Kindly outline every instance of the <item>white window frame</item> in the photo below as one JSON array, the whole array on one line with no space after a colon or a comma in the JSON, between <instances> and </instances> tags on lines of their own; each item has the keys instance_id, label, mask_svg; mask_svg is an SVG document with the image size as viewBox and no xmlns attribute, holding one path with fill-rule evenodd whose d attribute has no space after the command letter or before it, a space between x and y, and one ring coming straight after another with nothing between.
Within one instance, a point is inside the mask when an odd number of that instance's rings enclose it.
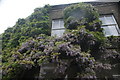
<instances>
[{"instance_id":1,"label":"white window frame","mask_svg":"<svg viewBox=\"0 0 120 80\"><path fill-rule=\"evenodd\" d=\"M116 30L118 34L119 35L110 35L112 34L106 35L105 29L104 32L104 33L106 37L109 36L120 36L120 30L116 21L113 15L103 15L101 16L100 17L100 18L104 18L105 20L106 21L107 21L106 17L109 16L111 16L114 22L114 23L109 24L111 23L106 24L102 24L102 27L104 30L104 27L108 27L108 29L111 25L113 27L114 25Z\"/></svg>"},{"instance_id":2,"label":"white window frame","mask_svg":"<svg viewBox=\"0 0 120 80\"><path fill-rule=\"evenodd\" d=\"M65 31L64 23L63 19L54 19L56 20L52 20L52 25L51 36L54 36L61 37ZM54 22L58 21L58 22L57 26L56 23ZM54 32L56 32L57 30L58 34Z\"/></svg>"}]
</instances>

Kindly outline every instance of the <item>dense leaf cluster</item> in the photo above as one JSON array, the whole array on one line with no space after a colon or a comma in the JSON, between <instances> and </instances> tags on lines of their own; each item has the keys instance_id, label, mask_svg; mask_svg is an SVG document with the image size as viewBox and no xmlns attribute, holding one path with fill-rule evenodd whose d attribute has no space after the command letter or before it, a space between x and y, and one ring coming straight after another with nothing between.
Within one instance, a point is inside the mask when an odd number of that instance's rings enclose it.
<instances>
[{"instance_id":1,"label":"dense leaf cluster","mask_svg":"<svg viewBox=\"0 0 120 80\"><path fill-rule=\"evenodd\" d=\"M49 13L50 9L51 9L49 5L46 5L42 8L36 8L32 14L26 18L24 19L18 19L18 20L14 26L7 29L4 33L0 35L0 54L1 52L1 48L2 50L2 58L3 66L3 70L6 69L11 72L12 72L14 73L10 73L10 74L3 71L3 77L5 72L6 75L9 75L5 78L8 79L13 78L13 76L17 76L21 74L21 72L26 73L23 71L18 71L20 67L21 70L24 70L24 68L20 65L17 63L21 63L23 61L18 62L20 61L15 62L15 63L13 62L17 60L13 58L16 57L14 58L20 58L21 60L21 54L19 54L19 56L16 56L16 54L18 54L18 52L15 52L20 46L24 42L41 34L51 35L50 34L51 30L50 29L50 24ZM15 55L13 55L11 54L15 53ZM16 74L17 72L18 74L18 75ZM25 62L24 64L26 64ZM16 69L17 67L18 69ZM23 69L21 69L22 67ZM10 66L12 67L9 67ZM17 71L14 71L15 70Z\"/></svg>"},{"instance_id":2,"label":"dense leaf cluster","mask_svg":"<svg viewBox=\"0 0 120 80\"><path fill-rule=\"evenodd\" d=\"M68 6L70 7L65 8L64 12L65 26L65 27L69 29L73 29L77 28L78 25L86 25L84 24L89 25L85 27L88 28L92 30L92 31L97 29L94 29L97 28L99 29L101 27L99 27L100 24L96 22L100 22L98 18L99 18L99 15L97 11L92 5L83 3L79 3L79 4ZM96 27L95 27L97 24L99 26ZM93 25L94 23L94 26Z\"/></svg>"},{"instance_id":3,"label":"dense leaf cluster","mask_svg":"<svg viewBox=\"0 0 120 80\"><path fill-rule=\"evenodd\" d=\"M25 40L31 37L34 37L42 33L43 34L50 35L50 24L49 15L50 7L51 6L47 5L45 6L43 7L45 8L36 8L32 14L28 17L24 19L18 19L18 20L14 26L10 28L9 28L6 30L5 31L2 35L2 46L3 50L5 48L14 48L18 46L19 44L20 46L22 42L27 41Z\"/></svg>"}]
</instances>

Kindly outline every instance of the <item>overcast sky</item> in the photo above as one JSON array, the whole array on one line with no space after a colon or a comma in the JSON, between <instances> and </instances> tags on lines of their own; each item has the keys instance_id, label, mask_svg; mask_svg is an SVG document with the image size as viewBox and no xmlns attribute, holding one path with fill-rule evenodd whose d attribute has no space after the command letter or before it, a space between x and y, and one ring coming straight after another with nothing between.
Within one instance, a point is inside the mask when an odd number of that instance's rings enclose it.
<instances>
[{"instance_id":1,"label":"overcast sky","mask_svg":"<svg viewBox=\"0 0 120 80\"><path fill-rule=\"evenodd\" d=\"M97 1L95 0L0 0L0 34L4 32L4 30L8 28L8 27L12 27L18 19L19 18L25 18L31 14L33 12L36 7L42 7L46 4L54 5L63 4L73 3L80 2L93 1ZM110 1L112 0L108 0ZM115 0L117 1L119 0Z\"/></svg>"}]
</instances>

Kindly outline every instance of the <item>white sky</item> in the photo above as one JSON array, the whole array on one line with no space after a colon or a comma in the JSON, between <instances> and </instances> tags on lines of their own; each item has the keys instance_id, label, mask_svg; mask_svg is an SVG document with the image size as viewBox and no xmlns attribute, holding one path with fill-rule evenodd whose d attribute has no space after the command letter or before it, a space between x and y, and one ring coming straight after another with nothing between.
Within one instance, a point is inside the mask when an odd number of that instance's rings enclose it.
<instances>
[{"instance_id":1,"label":"white sky","mask_svg":"<svg viewBox=\"0 0 120 80\"><path fill-rule=\"evenodd\" d=\"M54 5L63 4L74 3L78 2L93 1L97 1L95 0L0 0L0 34L4 32L4 30L8 28L8 27L12 27L18 19L19 18L25 18L31 14L34 10L36 7L42 7L46 4Z\"/></svg>"}]
</instances>

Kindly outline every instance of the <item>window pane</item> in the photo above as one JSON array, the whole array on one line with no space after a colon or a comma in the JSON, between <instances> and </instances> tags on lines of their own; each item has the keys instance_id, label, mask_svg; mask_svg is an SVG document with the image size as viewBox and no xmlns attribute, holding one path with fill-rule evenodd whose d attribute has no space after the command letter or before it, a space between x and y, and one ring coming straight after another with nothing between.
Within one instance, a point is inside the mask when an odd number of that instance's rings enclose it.
<instances>
[{"instance_id":1,"label":"window pane","mask_svg":"<svg viewBox=\"0 0 120 80\"><path fill-rule=\"evenodd\" d=\"M60 28L64 28L64 22L61 18L60 23Z\"/></svg>"},{"instance_id":2,"label":"window pane","mask_svg":"<svg viewBox=\"0 0 120 80\"><path fill-rule=\"evenodd\" d=\"M106 24L105 19L103 16L99 18L102 22L102 24Z\"/></svg>"},{"instance_id":3,"label":"window pane","mask_svg":"<svg viewBox=\"0 0 120 80\"><path fill-rule=\"evenodd\" d=\"M56 36L55 35L59 37L62 36L65 31L65 29L61 29L63 30L52 30L52 36Z\"/></svg>"},{"instance_id":4,"label":"window pane","mask_svg":"<svg viewBox=\"0 0 120 80\"><path fill-rule=\"evenodd\" d=\"M114 17L111 15L104 15L106 16L101 16L99 19L101 20L103 25L105 25L116 24L114 20Z\"/></svg>"},{"instance_id":5,"label":"window pane","mask_svg":"<svg viewBox=\"0 0 120 80\"><path fill-rule=\"evenodd\" d=\"M59 27L59 20L52 20L52 29L58 29Z\"/></svg>"},{"instance_id":6,"label":"window pane","mask_svg":"<svg viewBox=\"0 0 120 80\"><path fill-rule=\"evenodd\" d=\"M57 19L59 20L52 20L52 29L57 29L64 28L64 21L61 19Z\"/></svg>"},{"instance_id":7,"label":"window pane","mask_svg":"<svg viewBox=\"0 0 120 80\"><path fill-rule=\"evenodd\" d=\"M106 20L106 24L115 24L115 22L112 16L113 15L108 15L104 18L106 18L105 22Z\"/></svg>"},{"instance_id":8,"label":"window pane","mask_svg":"<svg viewBox=\"0 0 120 80\"><path fill-rule=\"evenodd\" d=\"M116 28L116 26L108 26L110 30L111 34L111 35L116 36L118 36L118 32Z\"/></svg>"},{"instance_id":9,"label":"window pane","mask_svg":"<svg viewBox=\"0 0 120 80\"><path fill-rule=\"evenodd\" d=\"M106 36L110 36L111 35L110 30L108 27L109 26L103 26L105 27L101 27L105 30L103 31L105 35Z\"/></svg>"},{"instance_id":10,"label":"window pane","mask_svg":"<svg viewBox=\"0 0 120 80\"><path fill-rule=\"evenodd\" d=\"M116 28L116 26L112 25L114 26L107 26L101 27L105 30L104 31L105 36L113 36L111 35L115 36L118 36L118 32Z\"/></svg>"}]
</instances>

